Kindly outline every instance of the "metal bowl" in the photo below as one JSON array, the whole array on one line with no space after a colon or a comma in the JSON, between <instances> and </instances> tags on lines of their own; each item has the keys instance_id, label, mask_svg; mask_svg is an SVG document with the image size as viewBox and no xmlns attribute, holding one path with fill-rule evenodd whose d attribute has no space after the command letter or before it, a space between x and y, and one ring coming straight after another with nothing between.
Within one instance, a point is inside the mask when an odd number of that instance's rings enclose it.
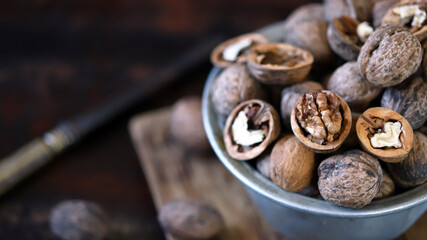
<instances>
[{"instance_id":1,"label":"metal bowl","mask_svg":"<svg viewBox=\"0 0 427 240\"><path fill-rule=\"evenodd\" d=\"M209 75L204 90L202 101L202 110L204 126L210 143L216 154L228 170L244 184L249 195L259 211L276 230L286 236L293 239L377 239L394 239L406 231L427 209L427 183L401 194L382 200L375 201L361 209L355 209L340 207L325 201L308 197L295 193L284 191L263 176L246 162L232 159L226 151L223 141L223 127L213 109L210 94L212 84L217 75L222 71L214 66ZM282 23L280 22L257 31L273 42L280 41Z\"/></svg>"}]
</instances>

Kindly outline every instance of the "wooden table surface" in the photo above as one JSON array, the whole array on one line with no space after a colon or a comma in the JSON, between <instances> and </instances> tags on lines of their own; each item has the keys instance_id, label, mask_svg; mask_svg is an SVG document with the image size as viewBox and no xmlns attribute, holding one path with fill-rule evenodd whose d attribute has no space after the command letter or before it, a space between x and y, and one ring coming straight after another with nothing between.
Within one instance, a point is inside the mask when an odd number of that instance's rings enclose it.
<instances>
[{"instance_id":1,"label":"wooden table surface","mask_svg":"<svg viewBox=\"0 0 427 240\"><path fill-rule=\"evenodd\" d=\"M29 141L55 126L58 122L95 107L119 91L147 80L151 73L160 69L172 59L202 40L218 35L229 37L253 30L273 22L284 19L295 6L314 1L290 1L268 0L264 1L226 0L91 0L60 1L46 0L2 0L0 7L0 156L5 156ZM50 208L60 201L70 199L83 199L97 202L115 217L124 219L126 229L130 231L133 239L165 239L157 222L154 205L127 131L127 124L130 117L136 114L160 107L170 105L180 97L189 94L201 94L204 81L211 66L207 59L193 73L181 77L178 82L156 93L87 138L78 145L58 157L50 164L0 198L0 239L56 239L49 230L47 221Z\"/></svg>"}]
</instances>

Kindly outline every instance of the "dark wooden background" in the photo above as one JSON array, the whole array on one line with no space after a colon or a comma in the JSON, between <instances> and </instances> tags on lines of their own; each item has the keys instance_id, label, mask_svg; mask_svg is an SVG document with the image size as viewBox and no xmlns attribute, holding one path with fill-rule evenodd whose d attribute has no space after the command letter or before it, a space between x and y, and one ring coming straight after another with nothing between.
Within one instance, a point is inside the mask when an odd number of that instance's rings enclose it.
<instances>
[{"instance_id":1,"label":"dark wooden background","mask_svg":"<svg viewBox=\"0 0 427 240\"><path fill-rule=\"evenodd\" d=\"M219 35L229 37L254 30L270 23L284 19L295 7L311 1L255 0L87 0L64 1L44 0L1 0L0 5L0 156L5 156L35 137L39 136L59 122L98 105L121 90L147 80L151 73L161 69L174 58L201 41ZM47 166L0 198L0 239L56 239L50 232L47 219L51 207L62 200L73 199L83 199L97 202L107 210L127 233L126 239L165 239L156 219L156 214L147 184L130 141L127 129L128 119L135 114L171 104L185 94L201 94L204 81L211 66L207 59L194 72L180 78L178 82L154 93L150 98L140 102L137 106L89 136L82 142L57 158Z\"/></svg>"}]
</instances>

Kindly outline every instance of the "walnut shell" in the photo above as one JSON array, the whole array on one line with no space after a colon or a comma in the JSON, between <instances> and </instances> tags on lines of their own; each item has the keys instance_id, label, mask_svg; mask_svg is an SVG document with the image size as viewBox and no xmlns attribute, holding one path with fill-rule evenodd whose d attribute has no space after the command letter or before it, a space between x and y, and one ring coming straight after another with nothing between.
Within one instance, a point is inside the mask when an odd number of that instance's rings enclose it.
<instances>
[{"instance_id":1,"label":"walnut shell","mask_svg":"<svg viewBox=\"0 0 427 240\"><path fill-rule=\"evenodd\" d=\"M215 207L201 200L195 199L181 199L179 200L175 200L168 203L161 208L158 214L158 219L163 229L178 239L201 240L210 239L219 234L224 227L224 222L221 215Z\"/></svg>"},{"instance_id":2,"label":"walnut shell","mask_svg":"<svg viewBox=\"0 0 427 240\"><path fill-rule=\"evenodd\" d=\"M293 11L292 12L286 19L284 23L284 28L286 32L289 28L293 28L296 25L302 22L308 21L319 20L324 20L324 14L323 5L319 3L309 3L311 4L306 4L299 7Z\"/></svg>"},{"instance_id":3,"label":"walnut shell","mask_svg":"<svg viewBox=\"0 0 427 240\"><path fill-rule=\"evenodd\" d=\"M251 48L251 52L248 54L247 63L248 69L255 78L265 84L278 84L285 85L303 81L307 76L311 68L313 61L313 55L309 52L288 44L278 43L267 43L265 44L260 44Z\"/></svg>"},{"instance_id":4,"label":"walnut shell","mask_svg":"<svg viewBox=\"0 0 427 240\"><path fill-rule=\"evenodd\" d=\"M335 19L329 24L327 31L327 36L331 49L338 55L344 59L348 61L356 60L359 54L361 47L363 44L360 40L357 34L357 26L361 23L356 20L350 17L346 16L342 16Z\"/></svg>"},{"instance_id":5,"label":"walnut shell","mask_svg":"<svg viewBox=\"0 0 427 240\"><path fill-rule=\"evenodd\" d=\"M403 116L410 124L413 129L418 129L426 122L427 118L427 83L423 82L423 78L418 77L411 80L396 86L387 88L384 93L381 100L381 107L391 109L397 112Z\"/></svg>"},{"instance_id":6,"label":"walnut shell","mask_svg":"<svg viewBox=\"0 0 427 240\"><path fill-rule=\"evenodd\" d=\"M211 148L207 139L203 124L201 110L201 101L200 97L194 96L187 96L177 101L174 105L172 109L171 119L170 123L170 127L171 135L180 142L187 147L201 151L205 151Z\"/></svg>"},{"instance_id":7,"label":"walnut shell","mask_svg":"<svg viewBox=\"0 0 427 240\"><path fill-rule=\"evenodd\" d=\"M421 27L412 27L407 25L410 24L410 23L408 18L401 18L400 15L394 13L393 10L394 8L409 5L419 5L421 10L422 8L425 12L427 9L427 1L425 0L409 0L405 1L402 1L398 2L389 8L382 20L382 24L394 25L397 26L402 27L406 29L412 33L417 37L419 41L423 41L427 36L427 25L424 21Z\"/></svg>"},{"instance_id":8,"label":"walnut shell","mask_svg":"<svg viewBox=\"0 0 427 240\"><path fill-rule=\"evenodd\" d=\"M416 37L408 31L399 27L387 25L383 25L375 30L370 36L362 48L358 58L358 62L361 74L366 80L379 87L384 87L396 85L402 82L414 73L415 73L420 65L422 57L422 49L420 43Z\"/></svg>"},{"instance_id":9,"label":"walnut shell","mask_svg":"<svg viewBox=\"0 0 427 240\"><path fill-rule=\"evenodd\" d=\"M413 145L413 131L408 121L403 116L392 110L379 107L374 107L366 110L358 120L356 124L356 129L359 140L363 149L369 153L386 162L399 162L404 160L408 155ZM399 148L390 147L374 148L371 143L370 139L378 130L383 128L384 124L389 121L401 123L401 131L399 138L402 146Z\"/></svg>"},{"instance_id":10,"label":"walnut shell","mask_svg":"<svg viewBox=\"0 0 427 240\"><path fill-rule=\"evenodd\" d=\"M278 113L271 105L264 101L257 99L253 99L243 102L235 107L228 117L224 129L224 141L227 152L233 158L239 160L250 160L260 155L268 146L271 143L279 136L281 129L280 119ZM262 129L265 134L265 138L259 143L248 146L244 146L236 143L233 135L232 126L240 111L245 111L246 115L248 118L248 125L253 127L251 129ZM256 109L255 112L250 113L252 108Z\"/></svg>"},{"instance_id":11,"label":"walnut shell","mask_svg":"<svg viewBox=\"0 0 427 240\"><path fill-rule=\"evenodd\" d=\"M383 180L380 187L380 191L378 193L374 198L374 200L377 200L387 198L391 196L395 193L395 185L393 180L388 173L383 170Z\"/></svg>"},{"instance_id":12,"label":"walnut shell","mask_svg":"<svg viewBox=\"0 0 427 240\"><path fill-rule=\"evenodd\" d=\"M325 18L328 22L332 22L336 18L343 16L349 16L360 21L369 21L372 16L372 9L374 2L373 0L324 0L324 14Z\"/></svg>"},{"instance_id":13,"label":"walnut shell","mask_svg":"<svg viewBox=\"0 0 427 240\"><path fill-rule=\"evenodd\" d=\"M53 233L61 239L66 240L98 240L107 239L111 233L111 223L110 219L102 208L97 204L92 202L80 200L69 200L58 203L51 211L49 219L50 227Z\"/></svg>"},{"instance_id":14,"label":"walnut shell","mask_svg":"<svg viewBox=\"0 0 427 240\"><path fill-rule=\"evenodd\" d=\"M258 81L251 76L246 66L242 64L237 64L226 68L223 72L221 72L215 80L212 86L211 93L212 104L215 111L222 119L226 119L227 117L236 106L242 102L250 99L259 98L263 98L264 94L261 86Z\"/></svg>"},{"instance_id":15,"label":"walnut shell","mask_svg":"<svg viewBox=\"0 0 427 240\"><path fill-rule=\"evenodd\" d=\"M308 21L301 22L297 24L292 27L285 29L284 34L284 42L295 46L299 47L308 51L313 55L314 59L313 65L313 69L325 69L329 67L335 63L336 56L330 47L328 41L326 34L327 29L328 25L326 21L322 20L314 20Z\"/></svg>"},{"instance_id":16,"label":"walnut shell","mask_svg":"<svg viewBox=\"0 0 427 240\"><path fill-rule=\"evenodd\" d=\"M376 1L373 8L372 12L373 16L373 26L376 28L380 26L383 18L390 8L394 5L400 1L401 0L382 0L380 1Z\"/></svg>"},{"instance_id":17,"label":"walnut shell","mask_svg":"<svg viewBox=\"0 0 427 240\"><path fill-rule=\"evenodd\" d=\"M309 186L314 175L315 163L315 156L314 152L307 148L293 135L287 135L278 140L274 146L271 154L270 163L270 177L277 186L287 191L297 192Z\"/></svg>"},{"instance_id":18,"label":"walnut shell","mask_svg":"<svg viewBox=\"0 0 427 240\"><path fill-rule=\"evenodd\" d=\"M319 91L314 91L311 95L313 95L319 92L332 95L336 97L339 104L339 111L341 115L342 119L341 124L339 127L339 132L334 135L338 135L331 141L325 141L321 143L318 143L310 139L310 134L302 127L297 119L298 106L303 103L304 97L309 95L304 94L300 97L295 105L291 114L291 126L292 130L295 135L304 145L312 150L317 153L327 153L336 151L341 146L348 135L350 131L352 123L351 111L346 102L338 95L326 90ZM322 126L325 127L322 120ZM317 103L315 103L318 109ZM310 111L314 113L315 115L314 111Z\"/></svg>"},{"instance_id":19,"label":"walnut shell","mask_svg":"<svg viewBox=\"0 0 427 240\"><path fill-rule=\"evenodd\" d=\"M290 120L291 114L296 102L301 96L303 94L312 92L316 90L324 90L323 86L320 83L312 81L303 81L305 82L295 84L282 90L280 107L282 123L286 128L290 128Z\"/></svg>"},{"instance_id":20,"label":"walnut shell","mask_svg":"<svg viewBox=\"0 0 427 240\"><path fill-rule=\"evenodd\" d=\"M341 154L332 156L322 161L318 168L319 179L318 184L320 193L325 200L341 206L355 208L361 208L370 203L377 194L379 192L383 176L381 166L376 158L360 150L352 150Z\"/></svg>"},{"instance_id":21,"label":"walnut shell","mask_svg":"<svg viewBox=\"0 0 427 240\"><path fill-rule=\"evenodd\" d=\"M254 46L258 44L264 43L268 43L268 41L263 35L254 33L247 33L249 34L244 34L228 40L222 43L215 48L212 52L210 58L212 64L218 67L225 67L230 66L237 63L242 63L246 62L246 57L249 51L250 47L245 50L242 50L238 56L236 61L228 61L223 58L223 53L226 48L245 39L249 39L252 41L251 46Z\"/></svg>"},{"instance_id":22,"label":"walnut shell","mask_svg":"<svg viewBox=\"0 0 427 240\"><path fill-rule=\"evenodd\" d=\"M380 94L382 88L377 88L367 81L360 75L358 66L358 62L348 62L338 68L337 68L329 80L328 80L326 88L331 91L336 93L342 97L344 101L348 103L352 110L359 111L365 110L358 107L362 106L364 107Z\"/></svg>"},{"instance_id":23,"label":"walnut shell","mask_svg":"<svg viewBox=\"0 0 427 240\"><path fill-rule=\"evenodd\" d=\"M395 181L395 183L402 187L413 187L427 182L427 136L415 130L414 135L414 145L411 151L406 159L401 162L397 163L391 163L387 164L390 173Z\"/></svg>"}]
</instances>

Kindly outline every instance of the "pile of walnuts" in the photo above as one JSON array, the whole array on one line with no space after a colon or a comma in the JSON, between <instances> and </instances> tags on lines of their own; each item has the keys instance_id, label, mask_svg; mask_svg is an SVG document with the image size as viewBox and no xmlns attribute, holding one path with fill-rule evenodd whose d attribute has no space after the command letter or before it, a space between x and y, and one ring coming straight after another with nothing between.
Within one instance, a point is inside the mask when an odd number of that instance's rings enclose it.
<instances>
[{"instance_id":1,"label":"pile of walnuts","mask_svg":"<svg viewBox=\"0 0 427 240\"><path fill-rule=\"evenodd\" d=\"M325 200L341 206L356 208L362 208L373 200L386 198L425 183L427 179L427 139L426 135L427 99L427 0L398 1L394 0L324 0L322 4L307 4L297 9L283 22L283 42L272 43L258 33L249 33L229 40L219 45L211 54L211 61L215 66L224 68L212 85L210 96L215 111L224 124L224 144L229 155L236 160L249 160L260 172L282 189Z\"/></svg>"}]
</instances>

